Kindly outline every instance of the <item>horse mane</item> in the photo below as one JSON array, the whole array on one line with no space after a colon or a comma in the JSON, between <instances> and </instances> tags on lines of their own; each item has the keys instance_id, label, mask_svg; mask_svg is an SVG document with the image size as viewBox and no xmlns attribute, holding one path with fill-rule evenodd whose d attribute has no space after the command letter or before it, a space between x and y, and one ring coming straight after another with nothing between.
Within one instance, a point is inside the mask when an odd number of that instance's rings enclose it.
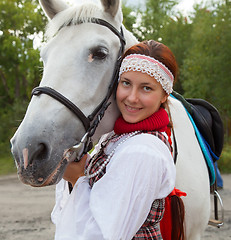
<instances>
[{"instance_id":1,"label":"horse mane","mask_svg":"<svg viewBox=\"0 0 231 240\"><path fill-rule=\"evenodd\" d=\"M102 8L98 5L92 2L92 3L89 2L81 5L75 5L64 10L60 12L48 23L45 34L48 39L51 38L58 33L60 29L66 26L75 25L79 23L80 22L91 22L93 17L94 18L101 17L104 12Z\"/></svg>"}]
</instances>

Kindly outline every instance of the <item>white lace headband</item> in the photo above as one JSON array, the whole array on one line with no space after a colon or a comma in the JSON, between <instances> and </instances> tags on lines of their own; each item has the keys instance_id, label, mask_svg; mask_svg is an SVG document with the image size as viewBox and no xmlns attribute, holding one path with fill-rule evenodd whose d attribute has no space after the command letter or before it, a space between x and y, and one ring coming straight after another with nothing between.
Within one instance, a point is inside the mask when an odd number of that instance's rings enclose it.
<instances>
[{"instance_id":1,"label":"white lace headband","mask_svg":"<svg viewBox=\"0 0 231 240\"><path fill-rule=\"evenodd\" d=\"M126 56L123 60L121 65L119 75L119 80L122 73L130 71L137 71L148 74L150 76L155 78L157 82L159 82L162 86L166 93L169 94L173 91L173 83L174 79L173 75L167 67L159 61L151 57L144 55L136 54L133 54Z\"/></svg>"}]
</instances>

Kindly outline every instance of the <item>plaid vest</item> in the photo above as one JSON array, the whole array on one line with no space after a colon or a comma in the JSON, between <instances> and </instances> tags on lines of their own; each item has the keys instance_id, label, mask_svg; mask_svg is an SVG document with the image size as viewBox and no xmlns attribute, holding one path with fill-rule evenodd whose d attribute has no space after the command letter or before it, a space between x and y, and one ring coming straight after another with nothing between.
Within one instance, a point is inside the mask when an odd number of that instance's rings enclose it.
<instances>
[{"instance_id":1,"label":"plaid vest","mask_svg":"<svg viewBox=\"0 0 231 240\"><path fill-rule=\"evenodd\" d=\"M153 201L150 211L145 221L141 227L132 239L133 240L162 240L162 238L159 227L159 223L163 217L164 212L165 200L166 199L157 199ZM107 156L104 152L102 148L98 154L98 157L95 158L92 164L92 166L88 174L92 174L98 170L102 164L106 161L107 157ZM156 131L143 131L137 134L145 133L148 133L156 136L165 143L168 147L171 152L173 150L172 149L168 141L164 135L160 132ZM106 172L106 165L99 174L89 179L89 184L91 188L93 187L94 183L98 181ZM89 163L88 163L86 167L88 167Z\"/></svg>"}]
</instances>

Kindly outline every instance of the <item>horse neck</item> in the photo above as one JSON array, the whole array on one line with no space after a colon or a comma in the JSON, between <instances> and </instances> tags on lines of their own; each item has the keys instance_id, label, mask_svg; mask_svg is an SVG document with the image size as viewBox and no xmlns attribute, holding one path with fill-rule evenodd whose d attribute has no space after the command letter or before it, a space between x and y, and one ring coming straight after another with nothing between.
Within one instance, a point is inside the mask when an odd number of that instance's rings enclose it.
<instances>
[{"instance_id":1,"label":"horse neck","mask_svg":"<svg viewBox=\"0 0 231 240\"><path fill-rule=\"evenodd\" d=\"M114 96L111 96L109 100L110 104L111 103L107 110L106 111L104 116L100 122L92 139L94 143L98 142L99 139L102 135L112 131L114 127L114 124L116 120L119 116L120 113L117 106L116 101Z\"/></svg>"}]
</instances>

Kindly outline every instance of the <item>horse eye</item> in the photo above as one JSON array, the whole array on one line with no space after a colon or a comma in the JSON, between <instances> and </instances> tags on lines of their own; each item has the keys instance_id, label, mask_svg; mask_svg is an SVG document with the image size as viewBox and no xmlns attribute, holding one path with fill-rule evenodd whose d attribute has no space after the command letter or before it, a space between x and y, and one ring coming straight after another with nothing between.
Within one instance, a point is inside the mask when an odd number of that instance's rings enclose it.
<instances>
[{"instance_id":1,"label":"horse eye","mask_svg":"<svg viewBox=\"0 0 231 240\"><path fill-rule=\"evenodd\" d=\"M98 60L102 60L106 58L108 54L108 52L109 52L107 48L103 47L99 47L95 48L91 50L92 58Z\"/></svg>"}]
</instances>

